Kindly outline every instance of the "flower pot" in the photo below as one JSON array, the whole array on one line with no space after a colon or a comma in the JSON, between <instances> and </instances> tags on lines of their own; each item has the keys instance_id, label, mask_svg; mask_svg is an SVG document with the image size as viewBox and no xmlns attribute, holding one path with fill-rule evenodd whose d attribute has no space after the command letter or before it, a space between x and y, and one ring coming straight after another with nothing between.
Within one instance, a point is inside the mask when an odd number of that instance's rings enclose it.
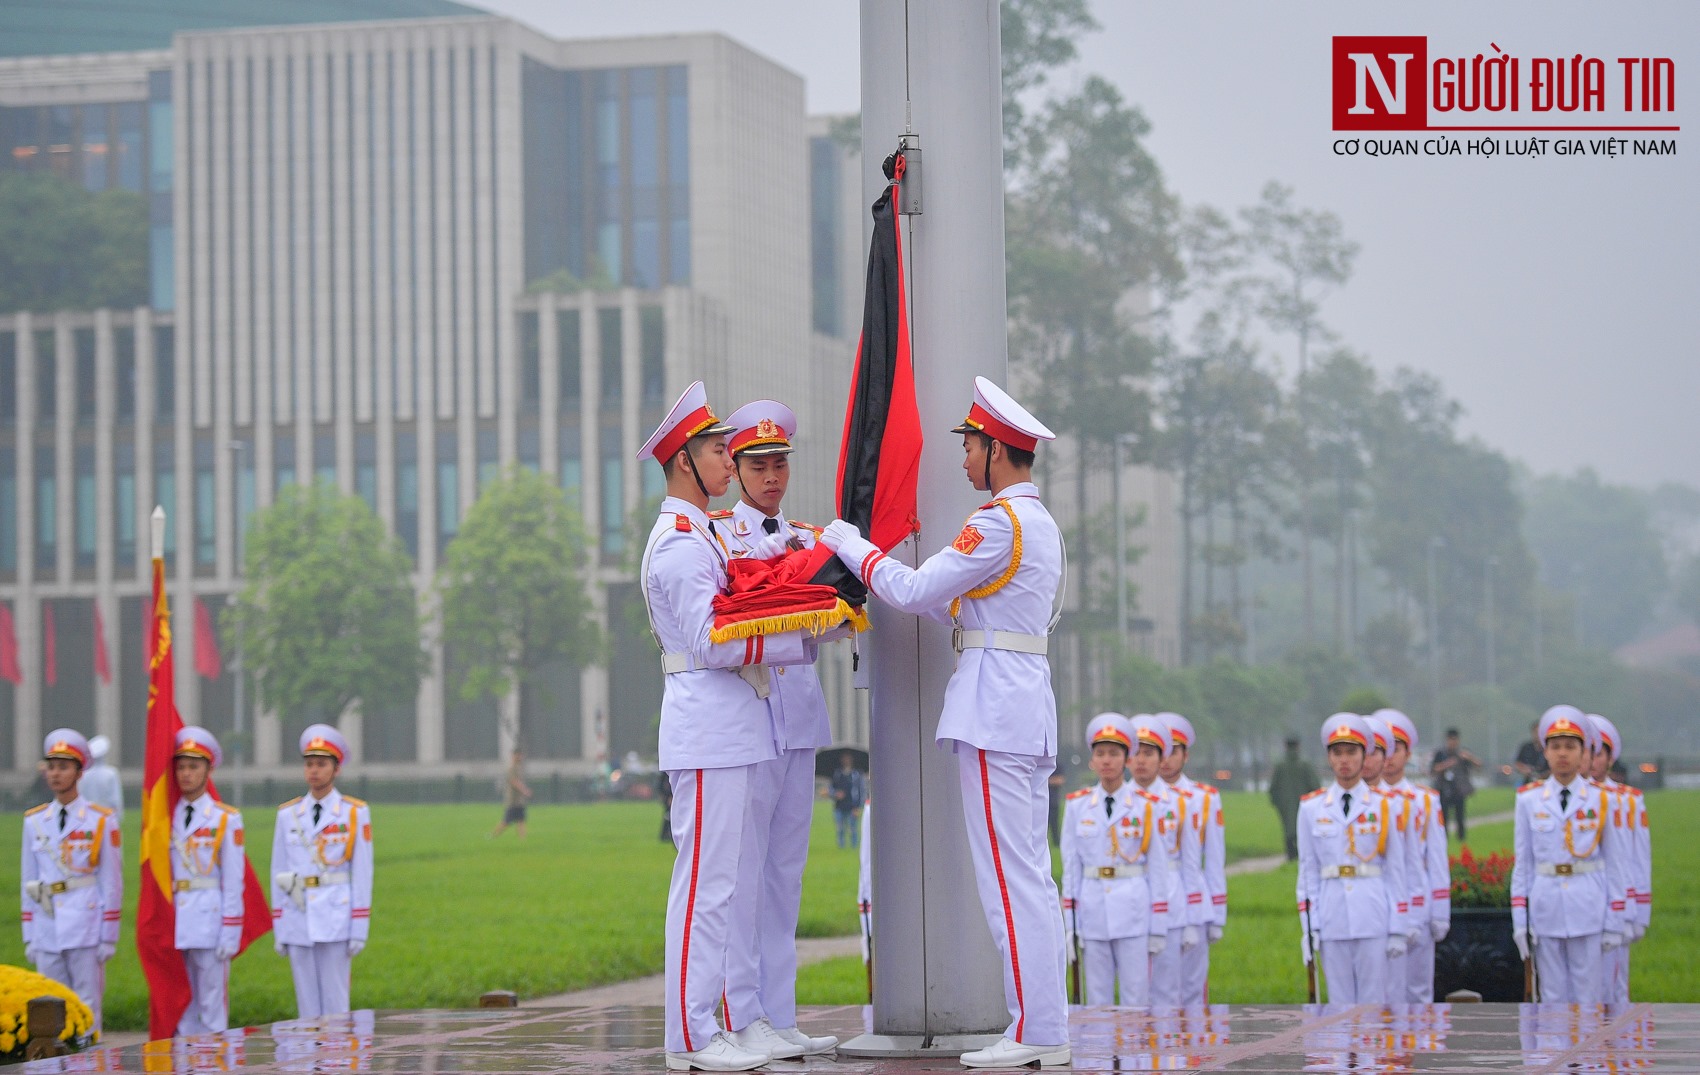
<instances>
[{"instance_id":1,"label":"flower pot","mask_svg":"<svg viewBox=\"0 0 1700 1075\"><path fill-rule=\"evenodd\" d=\"M1437 946L1435 954L1435 1000L1440 1001L1457 989L1469 989L1480 993L1484 1002L1519 1002L1523 1000L1524 980L1523 965L1513 939L1511 912L1509 908L1454 908L1451 912L1451 925L1447 938Z\"/></svg>"}]
</instances>

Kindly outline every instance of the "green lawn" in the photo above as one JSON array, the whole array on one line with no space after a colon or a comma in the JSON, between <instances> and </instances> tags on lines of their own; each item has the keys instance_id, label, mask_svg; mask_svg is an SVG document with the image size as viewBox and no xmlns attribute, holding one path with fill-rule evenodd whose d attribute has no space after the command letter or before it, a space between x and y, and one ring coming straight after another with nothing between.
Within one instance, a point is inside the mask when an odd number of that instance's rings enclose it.
<instances>
[{"instance_id":1,"label":"green lawn","mask_svg":"<svg viewBox=\"0 0 1700 1075\"><path fill-rule=\"evenodd\" d=\"M463 1007L490 989L512 989L524 996L544 995L661 972L664 946L663 923L672 848L656 839L660 812L655 803L532 807L528 840L519 843L512 830L496 841L486 837L500 815L499 806L375 806L376 893L370 946L355 962L352 1002L356 1008ZM836 849L830 808L822 803L816 811L800 926L804 936L836 936L856 932L856 853ZM126 813L126 916L119 952L109 966L105 1021L110 1029L145 1029L147 996L133 942L139 814ZM231 973L232 1025L249 1025L295 1016L287 963L272 952L268 935L235 961ZM246 809L250 854L264 883L274 811ZM0 891L18 892L18 826L13 825L0 848ZM0 938L0 963L23 964L21 935L14 929Z\"/></svg>"}]
</instances>

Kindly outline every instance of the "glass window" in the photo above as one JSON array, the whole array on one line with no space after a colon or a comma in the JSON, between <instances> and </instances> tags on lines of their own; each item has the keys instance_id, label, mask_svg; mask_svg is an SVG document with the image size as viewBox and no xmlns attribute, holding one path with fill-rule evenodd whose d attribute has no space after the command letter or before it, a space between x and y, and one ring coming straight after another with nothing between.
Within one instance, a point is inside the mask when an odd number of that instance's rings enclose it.
<instances>
[{"instance_id":1,"label":"glass window","mask_svg":"<svg viewBox=\"0 0 1700 1075\"><path fill-rule=\"evenodd\" d=\"M560 400L565 409L577 410L582 390L581 365L580 310L557 310L557 342L559 350L559 382Z\"/></svg>"},{"instance_id":2,"label":"glass window","mask_svg":"<svg viewBox=\"0 0 1700 1075\"><path fill-rule=\"evenodd\" d=\"M640 308L640 340L642 401L647 404L664 403L665 373L665 323L663 309L659 306L645 306Z\"/></svg>"},{"instance_id":3,"label":"glass window","mask_svg":"<svg viewBox=\"0 0 1700 1075\"><path fill-rule=\"evenodd\" d=\"M624 460L615 453L604 457L601 496L602 504L601 519L602 535L601 546L604 557L618 557L624 548L623 471Z\"/></svg>"},{"instance_id":4,"label":"glass window","mask_svg":"<svg viewBox=\"0 0 1700 1075\"><path fill-rule=\"evenodd\" d=\"M520 371L519 404L520 410L525 413L537 413L540 394L540 355L539 314L523 310L519 315L520 331Z\"/></svg>"},{"instance_id":5,"label":"glass window","mask_svg":"<svg viewBox=\"0 0 1700 1075\"><path fill-rule=\"evenodd\" d=\"M35 332L36 358L36 380L37 414L39 420L49 424L54 420L56 412L57 387L56 334L51 330Z\"/></svg>"},{"instance_id":6,"label":"glass window","mask_svg":"<svg viewBox=\"0 0 1700 1075\"><path fill-rule=\"evenodd\" d=\"M73 339L76 358L75 377L76 413L79 420L93 419L96 414L96 383L95 334L93 328L80 328L73 331Z\"/></svg>"},{"instance_id":7,"label":"glass window","mask_svg":"<svg viewBox=\"0 0 1700 1075\"><path fill-rule=\"evenodd\" d=\"M86 105L81 108L82 132L81 153L83 187L92 192L104 191L109 186L108 173L109 161L108 106L103 104Z\"/></svg>"},{"instance_id":8,"label":"glass window","mask_svg":"<svg viewBox=\"0 0 1700 1075\"><path fill-rule=\"evenodd\" d=\"M355 438L356 461L355 474L356 493L363 498L375 513L378 509L377 468L375 434L368 432L358 432Z\"/></svg>"},{"instance_id":9,"label":"glass window","mask_svg":"<svg viewBox=\"0 0 1700 1075\"><path fill-rule=\"evenodd\" d=\"M294 438L291 434L280 433L275 436L273 454L275 473L275 488L280 491L285 487L295 482L295 468L296 464Z\"/></svg>"},{"instance_id":10,"label":"glass window","mask_svg":"<svg viewBox=\"0 0 1700 1075\"><path fill-rule=\"evenodd\" d=\"M239 572L246 556L246 539L256 507L256 479L252 451L252 441L247 441L242 450L235 452L236 462L235 480L236 484L235 523L235 557Z\"/></svg>"},{"instance_id":11,"label":"glass window","mask_svg":"<svg viewBox=\"0 0 1700 1075\"><path fill-rule=\"evenodd\" d=\"M540 465L540 431L536 425L527 423L520 426L517 432L517 457L520 464L534 471L538 470Z\"/></svg>"},{"instance_id":12,"label":"glass window","mask_svg":"<svg viewBox=\"0 0 1700 1075\"><path fill-rule=\"evenodd\" d=\"M623 347L621 310L617 308L605 308L597 310L599 334L601 381L601 397L605 404L617 404L622 397L622 357Z\"/></svg>"},{"instance_id":13,"label":"glass window","mask_svg":"<svg viewBox=\"0 0 1700 1075\"><path fill-rule=\"evenodd\" d=\"M127 102L116 105L117 138L111 145L115 160L116 183L126 190L139 191L143 190L143 140L144 105L140 102Z\"/></svg>"},{"instance_id":14,"label":"glass window","mask_svg":"<svg viewBox=\"0 0 1700 1075\"><path fill-rule=\"evenodd\" d=\"M121 441L114 445L115 543L115 556L120 572L135 558L138 521L136 490L135 455L133 443Z\"/></svg>"},{"instance_id":15,"label":"glass window","mask_svg":"<svg viewBox=\"0 0 1700 1075\"><path fill-rule=\"evenodd\" d=\"M659 466L646 462L641 464L643 477L642 481L643 489L642 494L646 501L656 500L664 496L666 492L666 476Z\"/></svg>"},{"instance_id":16,"label":"glass window","mask_svg":"<svg viewBox=\"0 0 1700 1075\"><path fill-rule=\"evenodd\" d=\"M660 242L662 226L658 220L638 218L633 223L632 284L638 288L651 289L661 286L661 246Z\"/></svg>"},{"instance_id":17,"label":"glass window","mask_svg":"<svg viewBox=\"0 0 1700 1075\"><path fill-rule=\"evenodd\" d=\"M570 458L562 455L560 482L565 498L571 508L582 516L582 503L583 489L581 460L575 454Z\"/></svg>"},{"instance_id":18,"label":"glass window","mask_svg":"<svg viewBox=\"0 0 1700 1075\"><path fill-rule=\"evenodd\" d=\"M478 486L482 490L497 477L499 470L498 438L496 429L491 428L480 428L476 434L476 448L478 471Z\"/></svg>"},{"instance_id":19,"label":"glass window","mask_svg":"<svg viewBox=\"0 0 1700 1075\"><path fill-rule=\"evenodd\" d=\"M690 180L687 68L682 65L666 68L667 96L667 155L670 282L680 284L690 282L689 184Z\"/></svg>"},{"instance_id":20,"label":"glass window","mask_svg":"<svg viewBox=\"0 0 1700 1075\"><path fill-rule=\"evenodd\" d=\"M210 441L202 440L196 442L194 450L195 460L193 508L194 512L195 561L198 566L210 566L216 563L216 532L217 510L213 463L213 447Z\"/></svg>"},{"instance_id":21,"label":"glass window","mask_svg":"<svg viewBox=\"0 0 1700 1075\"><path fill-rule=\"evenodd\" d=\"M172 93L172 73L168 70L148 72L149 98L147 124L150 245L149 254L149 276L152 308L167 311L174 309L174 236L172 199L175 144Z\"/></svg>"},{"instance_id":22,"label":"glass window","mask_svg":"<svg viewBox=\"0 0 1700 1075\"><path fill-rule=\"evenodd\" d=\"M15 332L0 332L0 423L13 424L17 419L17 336Z\"/></svg>"},{"instance_id":23,"label":"glass window","mask_svg":"<svg viewBox=\"0 0 1700 1075\"><path fill-rule=\"evenodd\" d=\"M335 439L334 432L322 431L314 435L314 481L336 484L335 451Z\"/></svg>"},{"instance_id":24,"label":"glass window","mask_svg":"<svg viewBox=\"0 0 1700 1075\"><path fill-rule=\"evenodd\" d=\"M75 107L68 105L56 105L46 108L48 125L47 140L48 167L55 176L62 179L75 181L74 166L76 127Z\"/></svg>"},{"instance_id":25,"label":"glass window","mask_svg":"<svg viewBox=\"0 0 1700 1075\"><path fill-rule=\"evenodd\" d=\"M38 571L50 573L57 569L57 487L54 466L54 449L40 445L36 450L36 494L35 498L36 538L35 563Z\"/></svg>"},{"instance_id":26,"label":"glass window","mask_svg":"<svg viewBox=\"0 0 1700 1075\"><path fill-rule=\"evenodd\" d=\"M836 335L840 332L839 304L837 207L841 196L837 150L830 137L815 137L810 142L811 279L813 328L822 334Z\"/></svg>"},{"instance_id":27,"label":"glass window","mask_svg":"<svg viewBox=\"0 0 1700 1075\"><path fill-rule=\"evenodd\" d=\"M15 451L10 448L0 449L0 573L16 573L18 564L18 538L17 529L18 517L16 467Z\"/></svg>"},{"instance_id":28,"label":"glass window","mask_svg":"<svg viewBox=\"0 0 1700 1075\"><path fill-rule=\"evenodd\" d=\"M461 510L458 482L458 467L456 438L453 433L438 434L436 447L437 457L437 522L440 548L445 547L457 533Z\"/></svg>"},{"instance_id":29,"label":"glass window","mask_svg":"<svg viewBox=\"0 0 1700 1075\"><path fill-rule=\"evenodd\" d=\"M594 102L596 199L597 211L597 254L600 265L614 281L624 281L622 238L622 205L624 189L622 174L621 71L609 70L594 73Z\"/></svg>"},{"instance_id":30,"label":"glass window","mask_svg":"<svg viewBox=\"0 0 1700 1075\"><path fill-rule=\"evenodd\" d=\"M155 403L155 415L161 419L168 419L174 414L175 400L175 356L174 351L175 335L173 326L159 326L154 328Z\"/></svg>"},{"instance_id":31,"label":"glass window","mask_svg":"<svg viewBox=\"0 0 1700 1075\"><path fill-rule=\"evenodd\" d=\"M115 401L117 417L121 420L133 419L136 405L135 331L133 327L121 326L114 329L114 338L116 385Z\"/></svg>"},{"instance_id":32,"label":"glass window","mask_svg":"<svg viewBox=\"0 0 1700 1075\"><path fill-rule=\"evenodd\" d=\"M97 494L94 470L94 449L92 445L78 445L75 451L75 498L73 514L76 567L94 567L96 555L97 515Z\"/></svg>"},{"instance_id":33,"label":"glass window","mask_svg":"<svg viewBox=\"0 0 1700 1075\"><path fill-rule=\"evenodd\" d=\"M165 509L166 521L164 540L166 557L174 556L176 551L175 538L177 530L176 518L178 508L176 494L175 471L175 458L173 446L169 441L156 442L154 447L155 485L155 503ZM152 509L148 507L147 511L150 515Z\"/></svg>"},{"instance_id":34,"label":"glass window","mask_svg":"<svg viewBox=\"0 0 1700 1075\"><path fill-rule=\"evenodd\" d=\"M417 558L419 538L419 491L416 437L410 429L397 432L396 450L397 464L395 523L397 533L410 556Z\"/></svg>"}]
</instances>

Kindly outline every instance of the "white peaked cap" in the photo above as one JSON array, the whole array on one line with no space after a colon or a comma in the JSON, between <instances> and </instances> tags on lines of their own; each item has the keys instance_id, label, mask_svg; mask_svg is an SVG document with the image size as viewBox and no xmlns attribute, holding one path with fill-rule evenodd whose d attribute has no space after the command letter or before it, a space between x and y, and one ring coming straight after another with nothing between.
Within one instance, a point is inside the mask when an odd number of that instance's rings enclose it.
<instances>
[{"instance_id":1,"label":"white peaked cap","mask_svg":"<svg viewBox=\"0 0 1700 1075\"><path fill-rule=\"evenodd\" d=\"M721 423L709 406L703 381L697 380L685 389L666 417L639 450L637 459L652 457L662 463L667 462L695 436L730 433L733 427Z\"/></svg>"},{"instance_id":2,"label":"white peaked cap","mask_svg":"<svg viewBox=\"0 0 1700 1075\"><path fill-rule=\"evenodd\" d=\"M974 383L974 400L967 417L957 426L952 429L952 433L980 432L1011 447L1033 451L1040 440L1053 441L1056 435L995 383L982 376L976 376Z\"/></svg>"}]
</instances>

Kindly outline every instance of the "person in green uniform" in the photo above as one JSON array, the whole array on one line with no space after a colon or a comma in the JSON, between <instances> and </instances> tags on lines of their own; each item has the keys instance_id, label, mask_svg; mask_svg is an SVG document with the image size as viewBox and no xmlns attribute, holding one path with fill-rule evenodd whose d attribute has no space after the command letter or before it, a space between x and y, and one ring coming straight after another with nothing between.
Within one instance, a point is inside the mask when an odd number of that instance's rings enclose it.
<instances>
[{"instance_id":1,"label":"person in green uniform","mask_svg":"<svg viewBox=\"0 0 1700 1075\"><path fill-rule=\"evenodd\" d=\"M1289 736L1285 741L1285 756L1275 767L1269 790L1270 799L1280 816L1284 834L1286 859L1294 862L1298 856L1297 817L1301 798L1321 786L1312 766L1299 755L1299 739Z\"/></svg>"}]
</instances>

